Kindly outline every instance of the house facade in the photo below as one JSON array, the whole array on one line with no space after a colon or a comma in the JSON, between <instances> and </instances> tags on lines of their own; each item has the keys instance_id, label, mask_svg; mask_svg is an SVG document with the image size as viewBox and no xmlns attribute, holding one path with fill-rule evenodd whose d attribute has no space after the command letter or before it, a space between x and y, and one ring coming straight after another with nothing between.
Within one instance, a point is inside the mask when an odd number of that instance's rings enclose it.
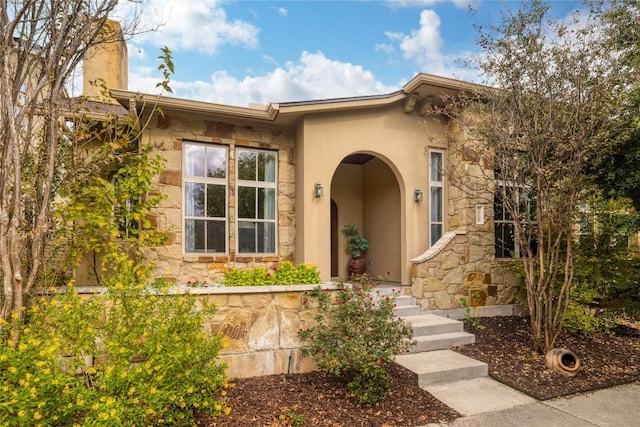
<instances>
[{"instance_id":1,"label":"house facade","mask_svg":"<svg viewBox=\"0 0 640 427\"><path fill-rule=\"evenodd\" d=\"M143 117L142 143L151 145L167 162L157 181L157 191L167 196L150 218L153 225L170 236L162 246L150 248L147 255L159 275L169 276L178 283L198 281L215 286L230 268L269 267L283 260L316 264L324 282L347 277L348 259L341 230L347 224L355 224L371 245L365 253L368 273L402 287L403 293L415 296L424 309L446 309L460 307L462 298L472 297L475 305L511 304L517 290L515 278L496 263L494 205L490 156L468 146L461 134L446 117L430 115L432 106L442 105L443 96L451 96L472 86L461 81L420 73L396 92L384 95L239 107L127 91L126 81L126 46L120 45L90 52L85 61L85 97L98 97L87 81L103 78L114 101ZM78 285L92 285L91 268L80 268L75 272Z\"/></svg>"}]
</instances>

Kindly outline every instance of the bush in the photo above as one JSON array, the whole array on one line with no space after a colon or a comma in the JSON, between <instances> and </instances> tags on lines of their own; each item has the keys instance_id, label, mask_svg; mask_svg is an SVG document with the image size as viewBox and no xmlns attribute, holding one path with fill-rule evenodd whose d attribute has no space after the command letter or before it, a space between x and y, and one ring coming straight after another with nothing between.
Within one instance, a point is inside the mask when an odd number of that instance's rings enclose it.
<instances>
[{"instance_id":1,"label":"bush","mask_svg":"<svg viewBox=\"0 0 640 427\"><path fill-rule=\"evenodd\" d=\"M311 355L321 369L346 380L348 386L361 403L373 403L383 399L389 391L389 374L385 366L393 359L395 354L406 351L412 344L412 328L406 321L394 317L395 295L374 297L372 293L373 285L368 275L354 277L353 285L338 284L337 292L322 291L319 286L303 296L303 305L308 306L315 305L318 313L315 319L317 323L314 327L299 331L300 339L308 346L302 349L304 355Z\"/></svg>"},{"instance_id":2,"label":"bush","mask_svg":"<svg viewBox=\"0 0 640 427\"><path fill-rule=\"evenodd\" d=\"M592 302L581 297L586 293L589 299L597 301L601 309L607 310L612 314L627 315L640 319L640 255L636 232L640 229L640 216L633 207L632 201L628 199L614 199L606 200L598 191L587 195L585 208L580 211L578 218L579 231L576 249L576 273L575 282L580 291L578 302Z\"/></svg>"},{"instance_id":3,"label":"bush","mask_svg":"<svg viewBox=\"0 0 640 427\"><path fill-rule=\"evenodd\" d=\"M160 286L151 292L137 286L111 288L104 294L82 299L71 285L66 292L37 300L28 312L29 321L17 340L12 340L13 328L8 326L0 340L0 378L3 384L0 402L0 425L24 426L41 425L193 425L196 410L215 416L228 410L221 399L227 384L224 365L216 360L221 348L221 337L204 334L204 322L216 309L196 302L192 295L164 295Z\"/></svg>"},{"instance_id":4,"label":"bush","mask_svg":"<svg viewBox=\"0 0 640 427\"><path fill-rule=\"evenodd\" d=\"M283 261L279 265L275 265L269 269L258 267L253 269L237 270L231 270L225 274L224 283L225 286L262 286L283 285L306 284L316 284L320 283L320 275L315 265L311 264L301 264L295 265L289 261Z\"/></svg>"},{"instance_id":5,"label":"bush","mask_svg":"<svg viewBox=\"0 0 640 427\"><path fill-rule=\"evenodd\" d=\"M615 317L612 313L605 311L597 311L587 305L584 305L574 301L570 301L563 326L563 332L573 334L589 335L599 333L606 334L610 334L616 326Z\"/></svg>"}]
</instances>

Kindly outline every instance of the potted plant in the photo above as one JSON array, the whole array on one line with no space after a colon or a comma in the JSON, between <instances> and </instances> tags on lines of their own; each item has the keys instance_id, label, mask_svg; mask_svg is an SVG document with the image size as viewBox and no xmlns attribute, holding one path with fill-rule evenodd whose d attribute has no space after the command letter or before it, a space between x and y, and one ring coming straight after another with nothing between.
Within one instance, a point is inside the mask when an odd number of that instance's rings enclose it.
<instances>
[{"instance_id":1,"label":"potted plant","mask_svg":"<svg viewBox=\"0 0 640 427\"><path fill-rule=\"evenodd\" d=\"M368 240L360 236L357 226L352 224L348 224L343 227L342 232L347 240L347 244L346 251L351 255L348 265L349 278L355 275L365 274L366 270L366 261L364 258L364 253L369 246Z\"/></svg>"}]
</instances>

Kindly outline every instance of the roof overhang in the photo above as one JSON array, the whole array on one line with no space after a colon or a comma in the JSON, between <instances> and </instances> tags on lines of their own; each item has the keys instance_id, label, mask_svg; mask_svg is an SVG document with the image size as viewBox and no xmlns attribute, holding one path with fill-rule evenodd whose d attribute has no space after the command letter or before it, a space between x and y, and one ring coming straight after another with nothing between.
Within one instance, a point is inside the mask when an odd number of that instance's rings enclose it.
<instances>
[{"instance_id":1,"label":"roof overhang","mask_svg":"<svg viewBox=\"0 0 640 427\"><path fill-rule=\"evenodd\" d=\"M103 119L107 116L110 116L118 118L123 118L129 115L128 110L119 104L96 101L82 97L77 97L73 98L66 98L61 101L60 108L63 115L70 117L76 117L81 115L87 117L98 119Z\"/></svg>"},{"instance_id":2,"label":"roof overhang","mask_svg":"<svg viewBox=\"0 0 640 427\"><path fill-rule=\"evenodd\" d=\"M146 108L158 107L165 113L180 113L200 116L208 120L217 120L234 123L262 125L290 128L295 126L302 118L308 115L336 112L380 108L397 103L404 103L403 108L406 113L411 113L418 108L418 114L426 114L427 108L433 105L443 105L446 96L452 96L462 91L479 90L481 86L458 80L421 73L413 78L398 91L389 94L344 98L276 103L271 103L265 106L241 107L178 98L161 95L153 95L112 88L109 94L122 105L129 108L134 104L139 111Z\"/></svg>"}]
</instances>

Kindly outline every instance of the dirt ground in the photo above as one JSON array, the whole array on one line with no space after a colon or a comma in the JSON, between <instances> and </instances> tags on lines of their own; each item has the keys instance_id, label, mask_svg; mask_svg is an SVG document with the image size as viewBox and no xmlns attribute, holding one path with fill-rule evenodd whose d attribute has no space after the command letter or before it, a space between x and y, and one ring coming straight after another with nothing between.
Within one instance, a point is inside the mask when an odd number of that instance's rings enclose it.
<instances>
[{"instance_id":1,"label":"dirt ground","mask_svg":"<svg viewBox=\"0 0 640 427\"><path fill-rule=\"evenodd\" d=\"M285 426L326 427L412 427L434 422L449 421L460 416L419 387L414 377L400 366L391 363L392 389L388 398L374 405L361 405L338 379L321 372L290 375L277 375L235 380L235 387L228 391L227 400L232 409L231 416L200 420L200 426L281 427ZM569 378L547 370L544 365L544 356L531 351L527 318L515 317L482 318L483 329L465 328L476 335L476 343L455 348L458 352L488 363L490 376L538 399L547 399L633 381L640 380L640 331L626 327L619 327L615 335L591 336L564 336L559 339L558 346L568 348L579 357L583 368L576 377ZM286 414L302 416L305 424L294 424L295 417Z\"/></svg>"}]
</instances>

